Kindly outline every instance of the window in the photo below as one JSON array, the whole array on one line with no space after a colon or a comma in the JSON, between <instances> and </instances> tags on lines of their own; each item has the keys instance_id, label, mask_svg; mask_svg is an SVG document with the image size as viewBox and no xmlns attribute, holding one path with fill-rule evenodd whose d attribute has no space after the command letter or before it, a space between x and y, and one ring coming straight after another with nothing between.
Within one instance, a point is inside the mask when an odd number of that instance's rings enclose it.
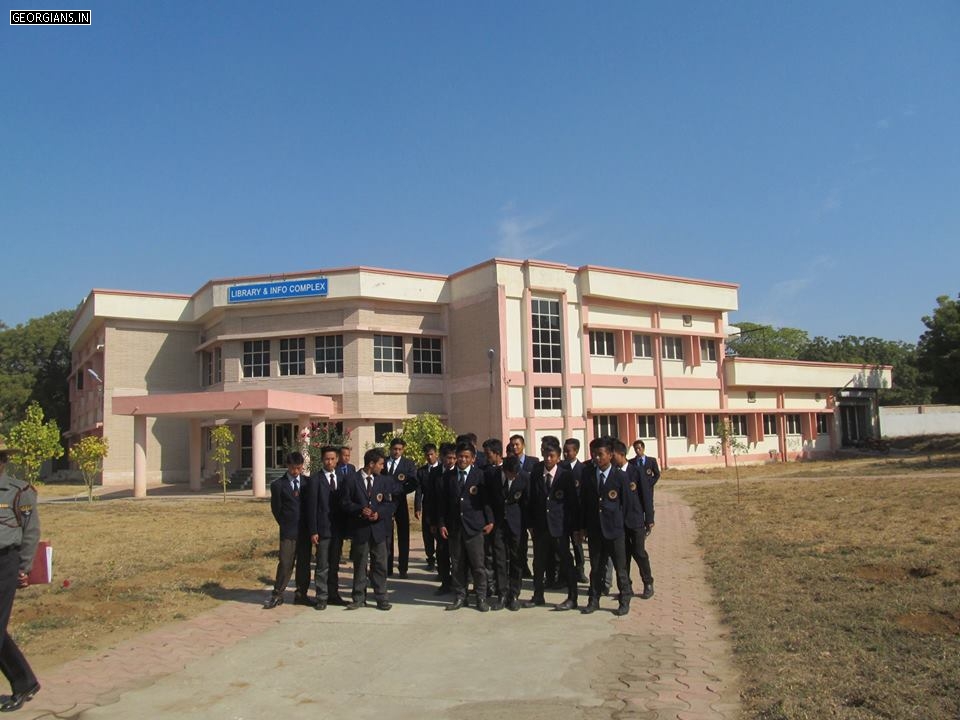
<instances>
[{"instance_id":1,"label":"window","mask_svg":"<svg viewBox=\"0 0 960 720\"><path fill-rule=\"evenodd\" d=\"M298 436L299 426L291 424L276 424L266 423L265 428L265 463L268 468L280 468L285 467L286 454L294 447L293 440ZM241 456L240 460L242 468L249 469L253 467L253 434L251 425L242 425L240 437L241 449Z\"/></svg>"},{"instance_id":2,"label":"window","mask_svg":"<svg viewBox=\"0 0 960 720\"><path fill-rule=\"evenodd\" d=\"M682 415L667 415L667 437L672 438L685 438L687 435L686 416Z\"/></svg>"},{"instance_id":3,"label":"window","mask_svg":"<svg viewBox=\"0 0 960 720\"><path fill-rule=\"evenodd\" d=\"M648 335L636 334L633 336L634 350L634 354L635 358L652 358L652 349L651 337Z\"/></svg>"},{"instance_id":4,"label":"window","mask_svg":"<svg viewBox=\"0 0 960 720\"><path fill-rule=\"evenodd\" d=\"M374 335L374 372L403 373L403 351L402 336Z\"/></svg>"},{"instance_id":5,"label":"window","mask_svg":"<svg viewBox=\"0 0 960 720\"><path fill-rule=\"evenodd\" d=\"M598 438L600 437L607 436L615 438L619 436L618 427L617 416L613 415L598 415L593 417L594 427L594 436Z\"/></svg>"},{"instance_id":6,"label":"window","mask_svg":"<svg viewBox=\"0 0 960 720\"><path fill-rule=\"evenodd\" d=\"M244 341L243 368L243 377L269 377L270 373L270 340Z\"/></svg>"},{"instance_id":7,"label":"window","mask_svg":"<svg viewBox=\"0 0 960 720\"><path fill-rule=\"evenodd\" d=\"M279 367L280 376L301 375L306 374L305 367L305 337L280 339Z\"/></svg>"},{"instance_id":8,"label":"window","mask_svg":"<svg viewBox=\"0 0 960 720\"><path fill-rule=\"evenodd\" d=\"M532 312L531 322L532 332L533 371L537 373L558 373L562 372L561 361L561 354L560 305L558 300L532 299Z\"/></svg>"},{"instance_id":9,"label":"window","mask_svg":"<svg viewBox=\"0 0 960 720\"><path fill-rule=\"evenodd\" d=\"M428 338L414 337L413 342L412 354L413 374L431 374L438 375L442 374L441 338Z\"/></svg>"},{"instance_id":10,"label":"window","mask_svg":"<svg viewBox=\"0 0 960 720\"><path fill-rule=\"evenodd\" d=\"M343 373L343 335L315 336L315 374L336 374Z\"/></svg>"},{"instance_id":11,"label":"window","mask_svg":"<svg viewBox=\"0 0 960 720\"><path fill-rule=\"evenodd\" d=\"M749 434L748 433L747 415L732 415L730 418L731 435L745 437Z\"/></svg>"},{"instance_id":12,"label":"window","mask_svg":"<svg viewBox=\"0 0 960 720\"><path fill-rule=\"evenodd\" d=\"M721 433L721 423L719 415L704 415L704 433L706 437L719 437Z\"/></svg>"},{"instance_id":13,"label":"window","mask_svg":"<svg viewBox=\"0 0 960 720\"><path fill-rule=\"evenodd\" d=\"M799 414L790 414L786 416L787 434L792 434L796 435L801 434L801 420Z\"/></svg>"},{"instance_id":14,"label":"window","mask_svg":"<svg viewBox=\"0 0 960 720\"><path fill-rule=\"evenodd\" d=\"M830 426L833 415L820 413L816 415L817 433L819 435L826 435L830 433Z\"/></svg>"},{"instance_id":15,"label":"window","mask_svg":"<svg viewBox=\"0 0 960 720\"><path fill-rule=\"evenodd\" d=\"M85 368L80 367L76 374L76 390L81 391L84 387L84 376L86 372Z\"/></svg>"},{"instance_id":16,"label":"window","mask_svg":"<svg viewBox=\"0 0 960 720\"><path fill-rule=\"evenodd\" d=\"M391 433L393 430L393 423L389 422L380 422L374 424L375 438L375 443L381 443L385 442L385 437L387 433Z\"/></svg>"},{"instance_id":17,"label":"window","mask_svg":"<svg viewBox=\"0 0 960 720\"><path fill-rule=\"evenodd\" d=\"M707 361L716 362L717 358L717 349L716 340L711 338L700 338L701 361Z\"/></svg>"},{"instance_id":18,"label":"window","mask_svg":"<svg viewBox=\"0 0 960 720\"><path fill-rule=\"evenodd\" d=\"M590 347L590 353L592 356L605 357L612 357L615 355L614 348L614 336L612 332L590 331L589 335Z\"/></svg>"},{"instance_id":19,"label":"window","mask_svg":"<svg viewBox=\"0 0 960 720\"><path fill-rule=\"evenodd\" d=\"M558 387L534 387L534 410L562 410L562 388Z\"/></svg>"},{"instance_id":20,"label":"window","mask_svg":"<svg viewBox=\"0 0 960 720\"><path fill-rule=\"evenodd\" d=\"M773 414L763 414L764 434L767 435L778 435L777 416Z\"/></svg>"},{"instance_id":21,"label":"window","mask_svg":"<svg viewBox=\"0 0 960 720\"><path fill-rule=\"evenodd\" d=\"M667 336L662 338L662 359L683 360L683 342L682 338L678 337Z\"/></svg>"},{"instance_id":22,"label":"window","mask_svg":"<svg viewBox=\"0 0 960 720\"><path fill-rule=\"evenodd\" d=\"M640 439L649 439L656 438L656 419L654 415L638 415L637 420L637 437Z\"/></svg>"},{"instance_id":23,"label":"window","mask_svg":"<svg viewBox=\"0 0 960 720\"><path fill-rule=\"evenodd\" d=\"M211 352L203 352L203 385L208 386L222 382L222 349L218 346Z\"/></svg>"}]
</instances>

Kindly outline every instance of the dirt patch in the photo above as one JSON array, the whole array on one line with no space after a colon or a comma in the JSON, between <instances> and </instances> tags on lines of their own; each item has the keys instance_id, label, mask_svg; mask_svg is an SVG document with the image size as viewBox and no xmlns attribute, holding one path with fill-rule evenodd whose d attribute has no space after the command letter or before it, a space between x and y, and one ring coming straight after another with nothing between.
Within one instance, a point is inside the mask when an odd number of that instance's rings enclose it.
<instances>
[{"instance_id":1,"label":"dirt patch","mask_svg":"<svg viewBox=\"0 0 960 720\"><path fill-rule=\"evenodd\" d=\"M854 569L852 574L861 579L876 582L902 582L907 576L907 572L904 568L893 565L866 565Z\"/></svg>"},{"instance_id":2,"label":"dirt patch","mask_svg":"<svg viewBox=\"0 0 960 720\"><path fill-rule=\"evenodd\" d=\"M896 623L901 627L909 631L925 635L947 636L954 635L960 635L960 612L930 612L926 613L911 613L899 616L895 618Z\"/></svg>"}]
</instances>

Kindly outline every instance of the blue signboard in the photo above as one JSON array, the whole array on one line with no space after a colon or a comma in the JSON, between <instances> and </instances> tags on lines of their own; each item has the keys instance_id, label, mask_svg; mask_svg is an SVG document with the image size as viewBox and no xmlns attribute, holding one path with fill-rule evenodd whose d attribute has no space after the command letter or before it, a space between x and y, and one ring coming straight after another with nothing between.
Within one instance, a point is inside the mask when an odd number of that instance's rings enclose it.
<instances>
[{"instance_id":1,"label":"blue signboard","mask_svg":"<svg viewBox=\"0 0 960 720\"><path fill-rule=\"evenodd\" d=\"M271 282L246 285L237 285L228 287L228 304L236 303L317 296L326 297L328 293L328 278L314 278L310 279Z\"/></svg>"}]
</instances>

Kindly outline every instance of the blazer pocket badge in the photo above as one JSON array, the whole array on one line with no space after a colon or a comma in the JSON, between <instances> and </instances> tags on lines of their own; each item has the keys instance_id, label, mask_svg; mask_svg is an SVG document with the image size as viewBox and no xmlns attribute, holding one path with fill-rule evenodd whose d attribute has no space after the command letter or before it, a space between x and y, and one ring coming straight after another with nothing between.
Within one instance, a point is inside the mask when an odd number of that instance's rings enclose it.
<instances>
[{"instance_id":1,"label":"blazer pocket badge","mask_svg":"<svg viewBox=\"0 0 960 720\"><path fill-rule=\"evenodd\" d=\"M474 486L470 486L469 491L468 491L470 495L477 495L478 491L478 486L476 485L472 485Z\"/></svg>"},{"instance_id":2,"label":"blazer pocket badge","mask_svg":"<svg viewBox=\"0 0 960 720\"><path fill-rule=\"evenodd\" d=\"M637 486L635 482L630 482L630 483L629 487L631 491L635 491L637 488Z\"/></svg>"},{"instance_id":3,"label":"blazer pocket badge","mask_svg":"<svg viewBox=\"0 0 960 720\"><path fill-rule=\"evenodd\" d=\"M647 468L646 473L648 476L652 476L654 474L652 470L653 469L648 469Z\"/></svg>"},{"instance_id":4,"label":"blazer pocket badge","mask_svg":"<svg viewBox=\"0 0 960 720\"><path fill-rule=\"evenodd\" d=\"M608 496L610 500L616 500L618 496L618 494L616 490L611 490L608 492Z\"/></svg>"},{"instance_id":5,"label":"blazer pocket badge","mask_svg":"<svg viewBox=\"0 0 960 720\"><path fill-rule=\"evenodd\" d=\"M521 498L522 494L521 492L515 492L513 498L514 496L514 500L518 500Z\"/></svg>"},{"instance_id":6,"label":"blazer pocket badge","mask_svg":"<svg viewBox=\"0 0 960 720\"><path fill-rule=\"evenodd\" d=\"M378 503L381 502L383 502L384 497L382 493L378 493L376 496L376 499Z\"/></svg>"},{"instance_id":7,"label":"blazer pocket badge","mask_svg":"<svg viewBox=\"0 0 960 720\"><path fill-rule=\"evenodd\" d=\"M396 477L396 478L400 483L404 482L406 477L404 473L399 473Z\"/></svg>"},{"instance_id":8,"label":"blazer pocket badge","mask_svg":"<svg viewBox=\"0 0 960 720\"><path fill-rule=\"evenodd\" d=\"M557 490L554 495L555 500L563 500L564 494L562 490Z\"/></svg>"}]
</instances>

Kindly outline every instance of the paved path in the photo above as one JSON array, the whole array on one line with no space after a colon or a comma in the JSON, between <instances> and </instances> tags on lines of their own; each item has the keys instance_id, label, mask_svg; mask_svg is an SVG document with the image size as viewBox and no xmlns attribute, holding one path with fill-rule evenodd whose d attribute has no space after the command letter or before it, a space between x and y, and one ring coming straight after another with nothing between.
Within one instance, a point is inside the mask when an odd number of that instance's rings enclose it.
<instances>
[{"instance_id":1,"label":"paved path","mask_svg":"<svg viewBox=\"0 0 960 720\"><path fill-rule=\"evenodd\" d=\"M649 543L656 582L656 596L648 601L634 600L630 615L559 613L543 608L482 614L471 608L449 614L433 595L432 577L416 561L407 581L389 580L394 609L387 613L370 608L352 612L332 607L323 612L288 604L269 612L259 607L267 591L251 592L248 598L227 602L200 616L147 633L94 656L72 661L44 675L42 692L19 712L21 718L57 717L93 720L140 718L252 719L269 717L430 718L442 719L591 720L606 718L649 720L731 720L739 715L737 684L729 659L731 651L710 601L690 508L670 491L658 490L657 528ZM601 609L612 610L616 602L605 598ZM548 593L548 601L560 602L562 593Z\"/></svg>"}]
</instances>

